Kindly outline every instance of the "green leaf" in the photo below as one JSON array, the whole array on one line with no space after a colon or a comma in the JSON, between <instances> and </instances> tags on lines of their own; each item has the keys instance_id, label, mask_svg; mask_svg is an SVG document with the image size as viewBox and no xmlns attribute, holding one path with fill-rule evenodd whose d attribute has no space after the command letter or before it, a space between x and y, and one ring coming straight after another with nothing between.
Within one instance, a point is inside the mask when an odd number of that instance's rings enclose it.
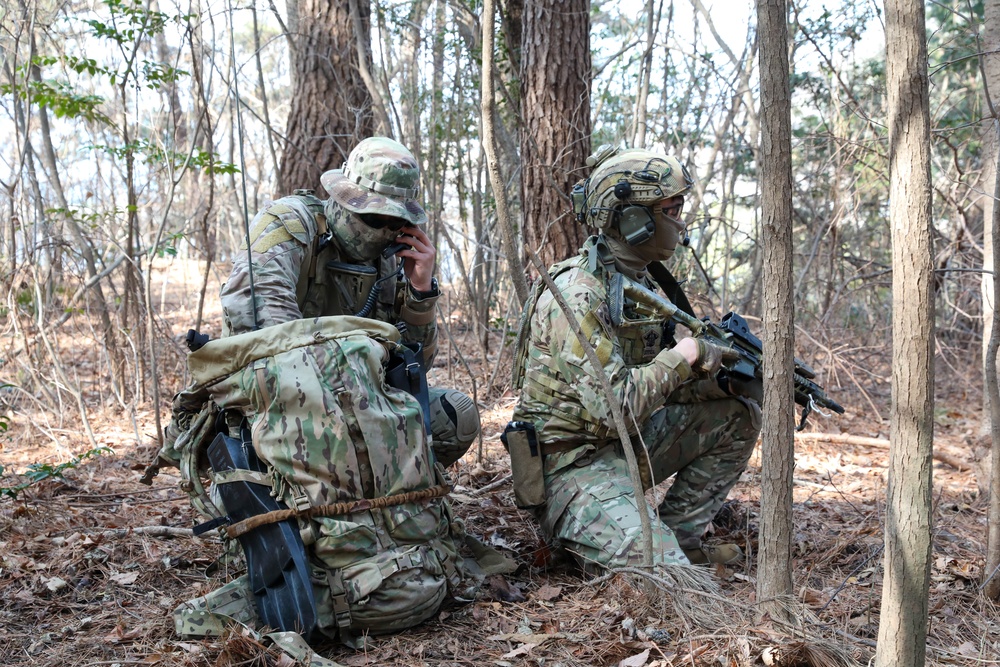
<instances>
[{"instance_id":1,"label":"green leaf","mask_svg":"<svg viewBox=\"0 0 1000 667\"><path fill-rule=\"evenodd\" d=\"M65 471L74 469L84 460L107 453L114 453L110 448L101 446L80 454L69 461L53 465L48 463L36 463L28 465L26 470L20 475L28 480L12 486L0 486L0 496L6 496L15 500L20 492L41 481L51 478L63 478ZM0 465L0 475L4 468Z\"/></svg>"},{"instance_id":2,"label":"green leaf","mask_svg":"<svg viewBox=\"0 0 1000 667\"><path fill-rule=\"evenodd\" d=\"M69 84L61 81L43 80L39 81L28 81L22 86L16 86L9 84L0 84L0 92L20 96L27 95L31 102L49 108L57 118L83 118L108 124L112 122L97 108L105 101L102 97L95 95L85 95L77 94Z\"/></svg>"}]
</instances>

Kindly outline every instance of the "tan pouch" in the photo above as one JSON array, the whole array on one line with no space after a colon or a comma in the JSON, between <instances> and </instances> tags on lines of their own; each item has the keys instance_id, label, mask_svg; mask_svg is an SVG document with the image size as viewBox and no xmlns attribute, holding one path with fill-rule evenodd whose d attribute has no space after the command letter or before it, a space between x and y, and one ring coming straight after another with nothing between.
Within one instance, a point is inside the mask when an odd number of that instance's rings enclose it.
<instances>
[{"instance_id":1,"label":"tan pouch","mask_svg":"<svg viewBox=\"0 0 1000 667\"><path fill-rule=\"evenodd\" d=\"M500 438L510 454L513 487L516 507L523 509L533 509L545 504L544 464L541 450L537 442L534 426L527 422L511 421Z\"/></svg>"}]
</instances>

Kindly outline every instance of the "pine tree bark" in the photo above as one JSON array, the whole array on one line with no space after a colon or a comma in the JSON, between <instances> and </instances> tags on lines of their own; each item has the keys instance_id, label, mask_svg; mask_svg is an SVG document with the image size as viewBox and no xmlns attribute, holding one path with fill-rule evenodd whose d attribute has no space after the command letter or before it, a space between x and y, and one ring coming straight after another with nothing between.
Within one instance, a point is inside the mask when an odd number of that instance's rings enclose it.
<instances>
[{"instance_id":1,"label":"pine tree bark","mask_svg":"<svg viewBox=\"0 0 1000 667\"><path fill-rule=\"evenodd\" d=\"M924 3L920 0L889 0L885 3L890 185L890 216L893 263L893 348L891 436L885 527L884 579L875 667L921 667L925 664L931 546L931 486L932 480L934 307L932 289L930 143L927 42Z\"/></svg>"},{"instance_id":2,"label":"pine tree bark","mask_svg":"<svg viewBox=\"0 0 1000 667\"><path fill-rule=\"evenodd\" d=\"M788 622L787 606L781 601L792 594L792 500L794 453L794 401L793 397L794 321L792 268L792 181L790 101L787 16L787 0L759 0L757 4L758 29L760 37L761 105L762 128L761 163L770 166L761 172L764 294L763 303L764 391L762 445L760 545L757 590L761 612Z\"/></svg>"},{"instance_id":3,"label":"pine tree bark","mask_svg":"<svg viewBox=\"0 0 1000 667\"><path fill-rule=\"evenodd\" d=\"M352 149L361 139L371 136L374 126L371 97L360 72L358 40L367 45L370 39L370 2L358 1L359 31L355 31L348 0L303 0L297 3L298 34L294 38L292 70L293 91L279 181L279 191L283 193L295 188L313 188L324 197L319 178L324 171L341 167ZM370 51L366 48L360 50L370 57Z\"/></svg>"},{"instance_id":4,"label":"pine tree bark","mask_svg":"<svg viewBox=\"0 0 1000 667\"><path fill-rule=\"evenodd\" d=\"M521 186L523 233L525 244L537 250L544 263L549 264L575 254L588 235L588 231L575 219L569 197L572 186L584 176L585 161L591 150L590 90L591 70L589 0L540 0L524 4L521 58L521 107L523 122L521 133Z\"/></svg>"}]
</instances>

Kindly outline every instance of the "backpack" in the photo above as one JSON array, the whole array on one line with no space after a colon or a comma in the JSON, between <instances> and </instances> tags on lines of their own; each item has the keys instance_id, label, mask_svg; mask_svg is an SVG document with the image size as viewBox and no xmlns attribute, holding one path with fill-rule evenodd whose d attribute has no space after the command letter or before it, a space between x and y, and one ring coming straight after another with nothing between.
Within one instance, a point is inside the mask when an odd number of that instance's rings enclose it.
<instances>
[{"instance_id":1,"label":"backpack","mask_svg":"<svg viewBox=\"0 0 1000 667\"><path fill-rule=\"evenodd\" d=\"M196 508L220 526L237 517L224 501L239 484L276 504L274 514L305 555L296 562L306 589L293 594L300 601L313 594L315 633L349 642L354 635L398 632L430 618L463 580L463 561L456 546L465 535L445 497L449 488L440 467L435 465L417 398L386 383L386 365L400 344L397 328L379 321L345 316L297 320L210 342L188 356L193 385L185 394L209 398L201 412L175 444L183 480ZM251 625L276 624L266 615L268 590L254 580L253 553L241 537L251 574L175 609L174 621L180 635L201 636L220 634L226 622L236 620ZM205 453L214 435L207 426L218 415L246 417L242 440L262 465L259 470L226 469ZM285 632L303 630L308 640L311 628L277 627ZM232 538L236 524L220 529ZM213 483L207 493L202 476ZM265 571L261 576L270 581L273 573Z\"/></svg>"}]
</instances>

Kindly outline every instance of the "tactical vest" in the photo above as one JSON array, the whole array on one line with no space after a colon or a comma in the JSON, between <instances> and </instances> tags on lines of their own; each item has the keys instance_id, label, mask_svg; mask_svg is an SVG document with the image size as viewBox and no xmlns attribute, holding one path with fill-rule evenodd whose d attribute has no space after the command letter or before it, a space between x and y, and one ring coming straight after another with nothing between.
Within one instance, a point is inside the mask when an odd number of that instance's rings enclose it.
<instances>
[{"instance_id":1,"label":"tactical vest","mask_svg":"<svg viewBox=\"0 0 1000 667\"><path fill-rule=\"evenodd\" d=\"M312 190L296 190L292 195L302 202L317 222L317 233L310 243L296 286L297 303L304 318L350 315L358 315L392 323L397 323L403 300L403 282L391 278L399 268L395 255L387 259L380 257L370 262L357 264L346 261L327 226L324 211L324 202L315 196ZM376 288L376 282L382 279L381 283Z\"/></svg>"},{"instance_id":2,"label":"tactical vest","mask_svg":"<svg viewBox=\"0 0 1000 667\"><path fill-rule=\"evenodd\" d=\"M604 304L616 298L621 300L621 321L614 326L614 341L602 340L595 351L601 363L605 363L614 351L618 351L626 366L635 366L649 363L663 348L675 345L673 338L661 320L637 317L632 300L622 295L609 295L612 276L617 273L613 258L602 237L590 237L578 256L553 265L548 272L553 280L570 269L581 269L597 277L603 288ZM568 422L578 424L581 430L603 438L608 436L613 430L610 426L596 420L573 398L576 394L572 383L559 372L550 358L539 352L530 344L531 326L539 298L548 288L544 280L539 279L535 283L525 303L519 324L511 386L545 405ZM600 324L598 312L591 312L586 314L580 323L582 331L588 338ZM529 376L523 373L529 354L542 372Z\"/></svg>"}]
</instances>

